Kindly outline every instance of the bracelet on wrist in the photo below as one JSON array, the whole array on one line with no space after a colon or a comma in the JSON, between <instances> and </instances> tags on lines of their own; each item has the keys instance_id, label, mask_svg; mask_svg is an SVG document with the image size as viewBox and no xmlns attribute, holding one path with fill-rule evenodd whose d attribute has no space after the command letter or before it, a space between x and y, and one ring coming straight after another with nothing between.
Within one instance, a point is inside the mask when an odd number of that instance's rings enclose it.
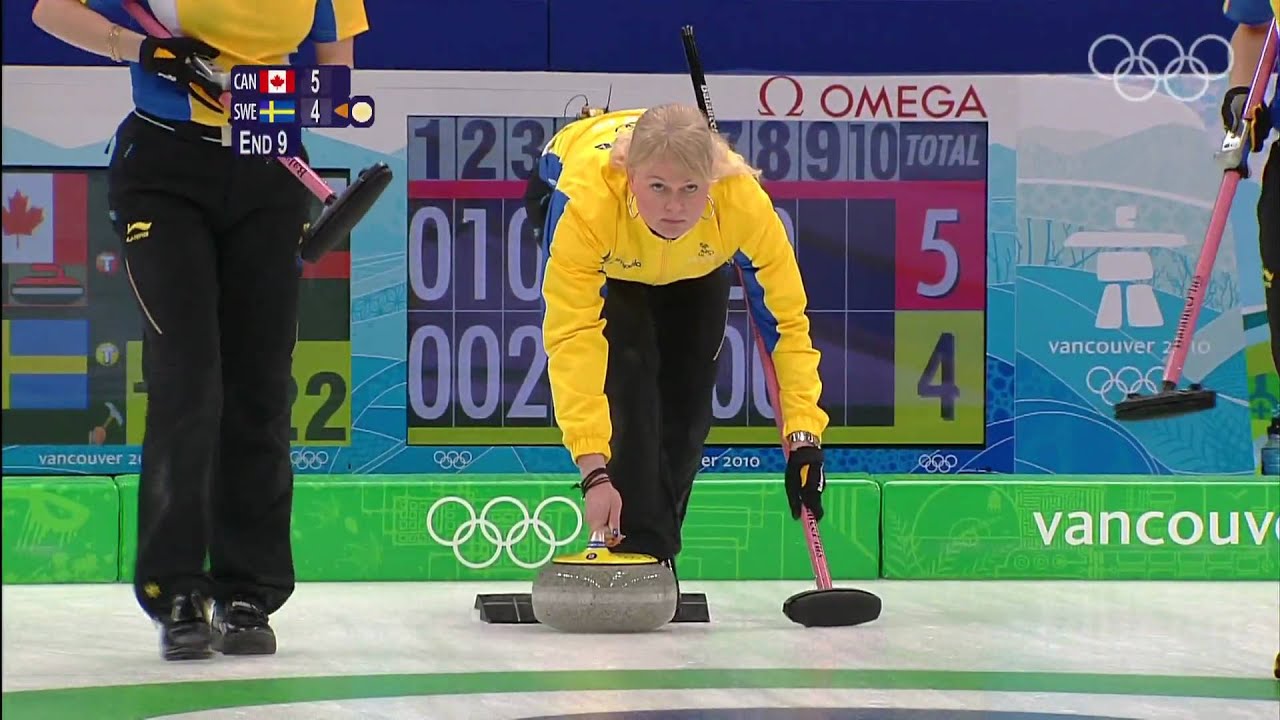
<instances>
[{"instance_id":1,"label":"bracelet on wrist","mask_svg":"<svg viewBox=\"0 0 1280 720\"><path fill-rule=\"evenodd\" d=\"M603 467L599 467L588 473L577 485L584 497L588 490L600 484L611 481L608 475L607 469Z\"/></svg>"},{"instance_id":2,"label":"bracelet on wrist","mask_svg":"<svg viewBox=\"0 0 1280 720\"><path fill-rule=\"evenodd\" d=\"M121 26L113 23L107 33L107 48L111 59L115 62L122 62L123 58L121 57L118 45L120 35L122 31Z\"/></svg>"}]
</instances>

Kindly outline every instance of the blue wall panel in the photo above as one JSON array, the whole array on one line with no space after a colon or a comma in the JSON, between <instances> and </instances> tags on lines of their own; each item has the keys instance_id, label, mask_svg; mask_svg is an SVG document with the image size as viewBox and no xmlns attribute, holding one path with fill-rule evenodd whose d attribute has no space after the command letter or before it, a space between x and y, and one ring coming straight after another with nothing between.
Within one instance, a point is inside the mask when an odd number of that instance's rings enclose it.
<instances>
[{"instance_id":1,"label":"blue wall panel","mask_svg":"<svg viewBox=\"0 0 1280 720\"><path fill-rule=\"evenodd\" d=\"M361 67L380 69L621 72L684 72L678 27L694 23L708 72L861 74L866 73L1087 73L1088 51L1093 40L1109 32L1136 39L1166 32L1187 47L1202 34L1232 32L1217 0L1104 1L1100 0L652 0L641 3L607 3L590 0L370 0L367 4L373 30L358 41L357 58ZM4 63L9 64L101 64L105 61L66 46L35 28L29 17L35 0L4 0ZM1152 50L1167 61L1174 58L1170 47ZM1205 59L1219 66L1223 61L1210 54Z\"/></svg>"},{"instance_id":2,"label":"blue wall panel","mask_svg":"<svg viewBox=\"0 0 1280 720\"><path fill-rule=\"evenodd\" d=\"M1135 39L1166 32L1188 45L1206 32L1229 34L1231 27L1215 0L1172 0L1157 2L1092 0L739 0L731 5L713 0L662 0L609 6L610 25L627 28L625 33L582 34L569 39L561 28L598 5L594 0L552 0L551 7L552 44L551 67L556 71L683 72L685 67L677 30L681 24L694 24L707 72L851 74L868 73L1087 73L1088 50L1095 39L1110 32Z\"/></svg>"},{"instance_id":3,"label":"blue wall panel","mask_svg":"<svg viewBox=\"0 0 1280 720\"><path fill-rule=\"evenodd\" d=\"M365 0L372 31L358 38L356 54L359 66L374 69L439 70L545 71L548 57L548 0ZM3 0L3 60L5 64L40 65L106 65L109 61L67 46L34 26L30 19L35 0ZM264 11L270 8L269 0L263 3ZM304 52L301 57L304 62L310 53Z\"/></svg>"}]
</instances>

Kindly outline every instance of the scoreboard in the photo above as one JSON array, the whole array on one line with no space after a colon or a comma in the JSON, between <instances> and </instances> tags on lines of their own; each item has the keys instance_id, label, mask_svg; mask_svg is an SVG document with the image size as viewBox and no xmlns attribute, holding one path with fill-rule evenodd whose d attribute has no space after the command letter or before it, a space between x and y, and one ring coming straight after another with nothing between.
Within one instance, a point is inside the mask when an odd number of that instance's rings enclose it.
<instances>
[{"instance_id":1,"label":"scoreboard","mask_svg":"<svg viewBox=\"0 0 1280 720\"><path fill-rule=\"evenodd\" d=\"M342 65L307 67L274 67L253 65L232 68L230 118L233 145L240 155L295 156L301 147L302 128L370 127L374 117L374 101L370 96L351 96L350 68Z\"/></svg>"},{"instance_id":2,"label":"scoreboard","mask_svg":"<svg viewBox=\"0 0 1280 720\"><path fill-rule=\"evenodd\" d=\"M825 444L982 446L985 436L986 372L987 123L981 122L720 121L720 131L758 169L795 251L808 296L812 341L821 354L822 406L831 418ZM544 250L535 243L522 201L526 179L553 134L571 118L418 116L408 118L407 158L408 182L407 442L411 445L506 445L559 443L541 338L541 272ZM777 433L740 286L735 276L717 384L711 401L715 419L710 445L777 444Z\"/></svg>"}]
</instances>

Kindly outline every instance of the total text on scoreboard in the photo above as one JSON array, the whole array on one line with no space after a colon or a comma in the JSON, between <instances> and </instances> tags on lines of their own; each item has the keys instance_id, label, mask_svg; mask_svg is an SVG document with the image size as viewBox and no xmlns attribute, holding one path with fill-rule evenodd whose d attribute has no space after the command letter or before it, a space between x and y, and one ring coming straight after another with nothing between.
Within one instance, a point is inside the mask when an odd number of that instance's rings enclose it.
<instances>
[{"instance_id":1,"label":"total text on scoreboard","mask_svg":"<svg viewBox=\"0 0 1280 720\"><path fill-rule=\"evenodd\" d=\"M351 70L345 65L322 65L310 67L273 66L237 66L232 70L230 118L233 145L238 154L262 156L291 156L300 154L302 128L370 127L374 119L374 100L368 96L351 94Z\"/></svg>"}]
</instances>

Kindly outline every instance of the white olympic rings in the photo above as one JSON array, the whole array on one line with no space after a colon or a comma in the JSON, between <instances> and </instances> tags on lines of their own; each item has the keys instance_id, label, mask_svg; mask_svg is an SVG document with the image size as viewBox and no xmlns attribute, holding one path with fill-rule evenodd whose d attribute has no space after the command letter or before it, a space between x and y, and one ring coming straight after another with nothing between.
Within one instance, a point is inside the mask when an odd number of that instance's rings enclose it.
<instances>
[{"instance_id":1,"label":"white olympic rings","mask_svg":"<svg viewBox=\"0 0 1280 720\"><path fill-rule=\"evenodd\" d=\"M474 459L472 453L468 451L453 451L437 450L433 456L434 461L443 469L450 470L459 470L464 469L470 465Z\"/></svg>"},{"instance_id":2,"label":"white olympic rings","mask_svg":"<svg viewBox=\"0 0 1280 720\"><path fill-rule=\"evenodd\" d=\"M436 501L428 511L426 519L427 530L433 540L443 546L451 548L460 563L471 569L485 569L496 563L504 551L513 563L524 569L534 569L551 560L557 549L569 545L577 538L583 527L583 517L576 503L562 495L545 498L531 513L519 499L509 496L502 496L491 499L483 507L478 515L469 500L455 496L447 496ZM565 539L557 539L552 526L540 517L544 509L555 503L567 505L573 512L576 524L572 532ZM443 538L434 526L435 512L450 502L462 506L469 517L458 525L451 538ZM539 561L532 563L519 559L512 549L525 538L531 528L539 541L548 545L545 554ZM492 555L479 562L467 559L461 552L461 546L472 538L478 528L485 541L495 546ZM487 516L495 506L504 503L512 505L524 516L503 534L499 526Z\"/></svg>"},{"instance_id":3,"label":"white olympic rings","mask_svg":"<svg viewBox=\"0 0 1280 720\"><path fill-rule=\"evenodd\" d=\"M1089 66L1094 75L1102 79L1111 79L1116 90L1123 98L1136 102L1145 101L1156 95L1162 84L1167 95L1185 102L1194 102L1204 97L1212 87L1212 83L1228 76L1234 57L1230 42L1224 37L1217 35L1204 35L1193 42L1189 49L1185 49L1177 39L1167 34L1157 34L1144 41L1136 50L1126 38L1115 34L1106 34L1094 41L1089 50ZM1128 56L1120 61L1109 74L1100 70L1095 56L1100 45L1108 41L1117 41L1128 51ZM1217 42L1225 48L1227 55L1227 68L1219 73L1211 73L1205 61L1196 55L1201 45L1207 42ZM1147 54L1151 44L1163 40L1175 47L1176 55L1162 70ZM1140 76L1151 80L1150 90L1141 95L1134 95L1127 92L1121 82L1133 73L1135 65ZM1187 77L1199 81L1200 87L1198 92L1191 96L1180 95L1173 87L1172 80L1179 77Z\"/></svg>"},{"instance_id":4,"label":"white olympic rings","mask_svg":"<svg viewBox=\"0 0 1280 720\"><path fill-rule=\"evenodd\" d=\"M1114 371L1104 366L1096 366L1088 371L1085 381L1088 389L1111 406L1123 400L1131 393L1158 393L1163 376L1163 367L1155 366L1145 372L1133 366L1126 366Z\"/></svg>"},{"instance_id":5,"label":"white olympic rings","mask_svg":"<svg viewBox=\"0 0 1280 720\"><path fill-rule=\"evenodd\" d=\"M328 451L315 451L304 449L291 451L290 456L291 463L295 469L302 470L318 470L323 468L329 464L330 458Z\"/></svg>"},{"instance_id":6,"label":"white olympic rings","mask_svg":"<svg viewBox=\"0 0 1280 720\"><path fill-rule=\"evenodd\" d=\"M956 468L959 463L957 456L953 454L943 454L939 452L935 452L931 454L921 454L916 462L918 467L929 473L949 473Z\"/></svg>"}]
</instances>

